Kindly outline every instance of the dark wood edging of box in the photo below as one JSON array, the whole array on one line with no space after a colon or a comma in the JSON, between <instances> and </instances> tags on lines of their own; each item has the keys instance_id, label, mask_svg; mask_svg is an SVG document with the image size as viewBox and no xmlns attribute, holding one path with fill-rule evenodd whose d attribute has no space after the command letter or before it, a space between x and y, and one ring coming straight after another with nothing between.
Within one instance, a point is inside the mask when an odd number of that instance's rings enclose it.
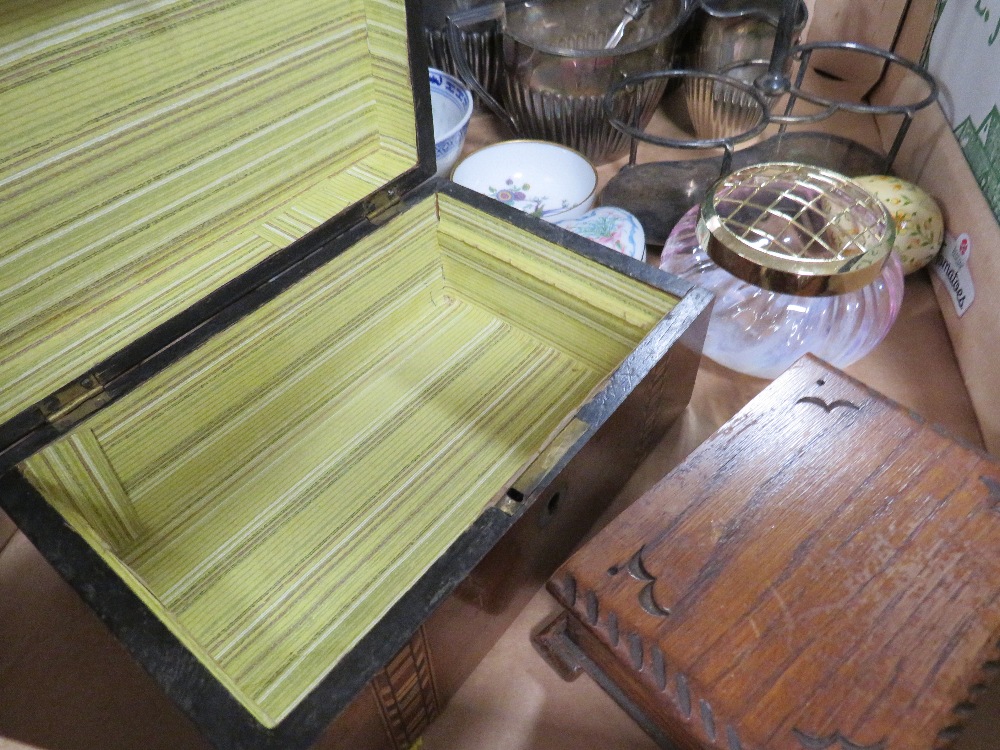
<instances>
[{"instance_id":1,"label":"dark wood edging of box","mask_svg":"<svg viewBox=\"0 0 1000 750\"><path fill-rule=\"evenodd\" d=\"M418 165L388 187L406 209L438 191L473 205L487 215L528 230L645 283L664 289L681 300L617 369L599 394L582 408L578 416L590 426L525 496L512 504L512 515L489 507L296 708L274 730L265 729L192 654L117 575L13 467L64 433L48 422L39 406L29 408L0 426L0 503L21 530L207 737L222 750L294 750L308 747L331 721L406 642L432 611L445 599L532 504L692 325L703 326L711 295L680 280L447 181L432 178L434 153L430 96L426 80L427 55L423 44L411 43L408 50L416 117ZM91 370L103 384L106 407L343 252L374 230L368 201L361 201L143 336ZM407 14L408 38L423 39L422 15L411 11Z\"/></svg>"},{"instance_id":2,"label":"dark wood edging of box","mask_svg":"<svg viewBox=\"0 0 1000 750\"><path fill-rule=\"evenodd\" d=\"M637 280L665 290L681 298L674 310L658 323L612 375L599 393L582 407L577 416L590 426L524 497L516 496L513 515L490 507L477 520L277 727L266 729L228 692L44 499L11 466L60 436L52 426L37 430L1 453L5 473L0 479L0 503L23 532L177 704L220 750L294 750L308 747L453 590L540 495L712 302L710 294L655 268L623 256L572 233L446 181L432 179L406 195L403 206L411 206L437 191L455 197L498 219L530 231ZM331 236L329 226L344 226L342 216L289 248L286 253L251 270L253 284L240 277L241 295L230 284L103 364L101 371L111 373L105 389L113 402L352 246L375 227L366 220L357 220L347 231Z\"/></svg>"}]
</instances>

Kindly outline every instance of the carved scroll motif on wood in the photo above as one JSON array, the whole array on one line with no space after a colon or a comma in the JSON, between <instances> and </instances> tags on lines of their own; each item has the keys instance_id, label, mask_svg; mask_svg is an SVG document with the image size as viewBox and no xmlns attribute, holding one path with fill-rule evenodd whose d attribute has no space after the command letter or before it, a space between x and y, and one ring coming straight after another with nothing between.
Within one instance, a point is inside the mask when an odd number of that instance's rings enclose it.
<instances>
[{"instance_id":1,"label":"carved scroll motif on wood","mask_svg":"<svg viewBox=\"0 0 1000 750\"><path fill-rule=\"evenodd\" d=\"M860 410L860 406L846 399L839 399L829 402L822 398L817 396L805 396L800 398L796 401L796 405L801 404L808 404L823 409L826 413L830 413L839 408L845 408L853 410ZM821 387L827 384L826 377L815 380L815 385Z\"/></svg>"},{"instance_id":2,"label":"carved scroll motif on wood","mask_svg":"<svg viewBox=\"0 0 1000 750\"><path fill-rule=\"evenodd\" d=\"M821 398L812 396L807 396L799 399L796 404L808 404L816 406L824 410L825 412L830 413L839 408L848 408L854 410L858 410L861 408L856 404L844 399L837 399L832 402L828 402Z\"/></svg>"},{"instance_id":3,"label":"carved scroll motif on wood","mask_svg":"<svg viewBox=\"0 0 1000 750\"><path fill-rule=\"evenodd\" d=\"M645 584L638 593L638 601L643 610L654 616L663 617L669 616L671 610L660 605L656 600L654 588L657 578L650 573L643 562L643 557L646 547L642 546L629 560L625 565L615 565L608 569L608 575L617 576L622 570L626 570L632 578Z\"/></svg>"},{"instance_id":4,"label":"carved scroll motif on wood","mask_svg":"<svg viewBox=\"0 0 1000 750\"><path fill-rule=\"evenodd\" d=\"M577 582L571 574L562 578L561 593L579 606L575 607L591 626L604 628L611 646L618 651L637 674L644 674L659 692L671 693L681 716L688 721L695 719L711 746L731 750L744 750L735 727L720 718L708 700L695 694L695 687L683 672L669 669L663 650L658 643L645 640L639 632L622 632L617 614L603 607L598 594L588 590L577 600ZM643 562L643 547L623 565L614 565L606 571L609 576L616 576L626 570L633 579L646 583L638 597L640 603L646 611L658 617L668 617L670 612L655 601L653 587L657 579L648 570Z\"/></svg>"}]
</instances>

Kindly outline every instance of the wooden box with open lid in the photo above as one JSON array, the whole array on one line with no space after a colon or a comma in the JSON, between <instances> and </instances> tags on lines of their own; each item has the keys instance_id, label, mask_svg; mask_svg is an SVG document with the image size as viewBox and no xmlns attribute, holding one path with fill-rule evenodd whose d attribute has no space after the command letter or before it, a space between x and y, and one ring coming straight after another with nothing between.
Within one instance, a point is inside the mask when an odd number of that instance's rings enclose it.
<instances>
[{"instance_id":1,"label":"wooden box with open lid","mask_svg":"<svg viewBox=\"0 0 1000 750\"><path fill-rule=\"evenodd\" d=\"M583 529L690 395L710 296L676 279L433 176L433 143L426 66L417 14L400 0L115 3L92 0L83 3L16 6L0 22L0 94L6 114L0 159L0 405L3 508L215 744L221 747L305 747L409 638L429 614L553 487L560 487ZM556 523L520 553L540 560L573 543Z\"/></svg>"}]
</instances>

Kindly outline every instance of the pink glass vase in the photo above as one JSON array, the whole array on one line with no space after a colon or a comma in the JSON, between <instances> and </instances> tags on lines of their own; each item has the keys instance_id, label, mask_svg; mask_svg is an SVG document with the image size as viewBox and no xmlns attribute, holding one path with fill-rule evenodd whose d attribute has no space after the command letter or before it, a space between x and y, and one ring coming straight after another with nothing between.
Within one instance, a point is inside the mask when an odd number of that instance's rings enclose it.
<instances>
[{"instance_id":1,"label":"pink glass vase","mask_svg":"<svg viewBox=\"0 0 1000 750\"><path fill-rule=\"evenodd\" d=\"M768 379L776 377L804 354L811 353L838 367L845 367L869 353L887 334L899 312L904 286L901 265L895 253L891 253L876 281L858 290L837 295L811 297L777 293L746 283L716 265L699 242L697 234L700 206L694 206L686 212L670 234L661 256L660 268L714 292L716 298L704 348L705 355L730 369Z\"/></svg>"}]
</instances>

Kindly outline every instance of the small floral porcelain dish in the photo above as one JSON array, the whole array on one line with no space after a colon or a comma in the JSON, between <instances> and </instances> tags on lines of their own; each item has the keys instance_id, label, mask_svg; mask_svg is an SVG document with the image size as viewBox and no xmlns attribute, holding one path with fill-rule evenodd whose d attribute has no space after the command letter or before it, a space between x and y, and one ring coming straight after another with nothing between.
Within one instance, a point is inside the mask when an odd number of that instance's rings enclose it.
<instances>
[{"instance_id":1,"label":"small floral porcelain dish","mask_svg":"<svg viewBox=\"0 0 1000 750\"><path fill-rule=\"evenodd\" d=\"M592 207L595 199L598 177L594 166L580 153L567 147L550 142L534 140L516 140L497 143L473 152L457 164L451 178L457 183L525 212L553 222L578 218Z\"/></svg>"},{"instance_id":2,"label":"small floral porcelain dish","mask_svg":"<svg viewBox=\"0 0 1000 750\"><path fill-rule=\"evenodd\" d=\"M436 174L440 176L446 176L453 166L462 150L473 110L473 97L468 88L456 78L435 68L429 68L429 75L437 167Z\"/></svg>"},{"instance_id":3,"label":"small floral porcelain dish","mask_svg":"<svg viewBox=\"0 0 1000 750\"><path fill-rule=\"evenodd\" d=\"M916 185L893 176L875 175L855 178L855 182L879 199L887 208L895 223L896 237L893 247L902 262L904 274L909 274L927 265L939 251L943 242L944 224L942 213L934 198Z\"/></svg>"},{"instance_id":4,"label":"small floral porcelain dish","mask_svg":"<svg viewBox=\"0 0 1000 750\"><path fill-rule=\"evenodd\" d=\"M616 207L605 206L590 210L578 218L557 221L558 225L575 233L597 242L618 252L641 261L646 260L646 246L644 230L638 219L632 213Z\"/></svg>"}]
</instances>

